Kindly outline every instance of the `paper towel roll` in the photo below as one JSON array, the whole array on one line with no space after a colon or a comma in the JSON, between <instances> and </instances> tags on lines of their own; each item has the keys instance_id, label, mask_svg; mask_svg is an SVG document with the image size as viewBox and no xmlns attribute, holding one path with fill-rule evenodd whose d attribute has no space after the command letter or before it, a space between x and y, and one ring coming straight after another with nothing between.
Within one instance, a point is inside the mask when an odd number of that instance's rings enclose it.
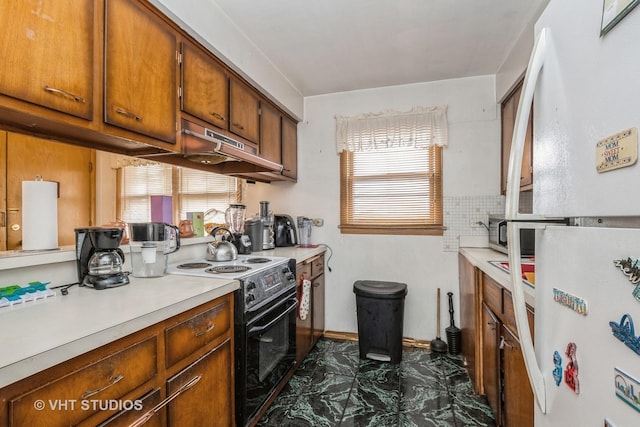
<instances>
[{"instance_id":1,"label":"paper towel roll","mask_svg":"<svg viewBox=\"0 0 640 427\"><path fill-rule=\"evenodd\" d=\"M22 250L50 250L58 248L57 194L59 185L55 182L38 180L34 181L22 181Z\"/></svg>"}]
</instances>

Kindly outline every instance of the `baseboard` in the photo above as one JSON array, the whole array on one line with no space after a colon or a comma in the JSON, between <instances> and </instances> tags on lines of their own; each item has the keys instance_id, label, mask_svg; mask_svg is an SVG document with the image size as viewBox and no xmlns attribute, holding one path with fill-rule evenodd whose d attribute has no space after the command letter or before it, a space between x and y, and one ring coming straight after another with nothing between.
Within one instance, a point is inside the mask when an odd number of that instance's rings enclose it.
<instances>
[{"instance_id":1,"label":"baseboard","mask_svg":"<svg viewBox=\"0 0 640 427\"><path fill-rule=\"evenodd\" d=\"M357 333L344 332L332 331L325 331L323 335L327 338L332 339L345 340L354 341L358 341L358 337ZM430 349L430 341L420 340L413 338L408 337L404 337L402 341L403 347L410 347L417 348Z\"/></svg>"}]
</instances>

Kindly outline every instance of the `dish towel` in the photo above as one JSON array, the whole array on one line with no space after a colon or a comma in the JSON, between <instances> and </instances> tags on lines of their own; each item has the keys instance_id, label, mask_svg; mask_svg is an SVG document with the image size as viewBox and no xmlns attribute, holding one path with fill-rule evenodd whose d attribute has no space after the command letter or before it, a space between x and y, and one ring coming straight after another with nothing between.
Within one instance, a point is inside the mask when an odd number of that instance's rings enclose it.
<instances>
[{"instance_id":1,"label":"dish towel","mask_svg":"<svg viewBox=\"0 0 640 427\"><path fill-rule=\"evenodd\" d=\"M299 307L298 313L300 320L306 320L309 312L310 298L311 282L307 279L303 279L302 288L302 295L300 296Z\"/></svg>"}]
</instances>

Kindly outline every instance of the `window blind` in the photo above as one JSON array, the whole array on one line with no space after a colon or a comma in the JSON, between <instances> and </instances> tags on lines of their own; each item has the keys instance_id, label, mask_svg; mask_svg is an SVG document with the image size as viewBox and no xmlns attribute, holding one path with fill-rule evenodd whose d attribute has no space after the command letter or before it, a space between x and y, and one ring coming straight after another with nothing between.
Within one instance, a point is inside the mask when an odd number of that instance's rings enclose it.
<instances>
[{"instance_id":1,"label":"window blind","mask_svg":"<svg viewBox=\"0 0 640 427\"><path fill-rule=\"evenodd\" d=\"M341 157L341 231L349 233L366 233L433 234L432 230L442 230L442 210L441 147L433 145L427 148L385 148L372 151L357 152L343 151Z\"/></svg>"}]
</instances>

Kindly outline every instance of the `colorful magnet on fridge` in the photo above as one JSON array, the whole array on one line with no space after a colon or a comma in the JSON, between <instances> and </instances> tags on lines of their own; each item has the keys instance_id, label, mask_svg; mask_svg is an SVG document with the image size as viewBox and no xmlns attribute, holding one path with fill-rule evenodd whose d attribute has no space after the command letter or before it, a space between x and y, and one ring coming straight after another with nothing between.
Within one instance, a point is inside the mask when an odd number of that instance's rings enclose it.
<instances>
[{"instance_id":1,"label":"colorful magnet on fridge","mask_svg":"<svg viewBox=\"0 0 640 427\"><path fill-rule=\"evenodd\" d=\"M568 362L564 373L565 383L577 394L579 394L578 366L576 356L577 345L571 341L567 346L565 353L568 359Z\"/></svg>"},{"instance_id":2,"label":"colorful magnet on fridge","mask_svg":"<svg viewBox=\"0 0 640 427\"><path fill-rule=\"evenodd\" d=\"M640 355L640 337L636 337L634 327L632 316L628 314L624 314L619 323L612 321L608 322L611 327L613 335L631 349L637 354Z\"/></svg>"},{"instance_id":3,"label":"colorful magnet on fridge","mask_svg":"<svg viewBox=\"0 0 640 427\"><path fill-rule=\"evenodd\" d=\"M640 412L640 382L623 371L618 368L614 368L614 383L616 396L631 406L637 411Z\"/></svg>"},{"instance_id":4,"label":"colorful magnet on fridge","mask_svg":"<svg viewBox=\"0 0 640 427\"><path fill-rule=\"evenodd\" d=\"M554 351L553 358L554 368L552 372L553 377L557 386L559 386L562 380L562 359L560 354L558 351Z\"/></svg>"},{"instance_id":5,"label":"colorful magnet on fridge","mask_svg":"<svg viewBox=\"0 0 640 427\"><path fill-rule=\"evenodd\" d=\"M604 421L604 427L615 427L615 426L610 420L606 419Z\"/></svg>"},{"instance_id":6,"label":"colorful magnet on fridge","mask_svg":"<svg viewBox=\"0 0 640 427\"><path fill-rule=\"evenodd\" d=\"M640 302L640 284L636 286L632 294L637 301Z\"/></svg>"},{"instance_id":7,"label":"colorful magnet on fridge","mask_svg":"<svg viewBox=\"0 0 640 427\"><path fill-rule=\"evenodd\" d=\"M622 272L626 275L631 283L636 284L640 282L640 269L639 260L628 257L628 258L613 261L615 266L619 267Z\"/></svg>"}]
</instances>

